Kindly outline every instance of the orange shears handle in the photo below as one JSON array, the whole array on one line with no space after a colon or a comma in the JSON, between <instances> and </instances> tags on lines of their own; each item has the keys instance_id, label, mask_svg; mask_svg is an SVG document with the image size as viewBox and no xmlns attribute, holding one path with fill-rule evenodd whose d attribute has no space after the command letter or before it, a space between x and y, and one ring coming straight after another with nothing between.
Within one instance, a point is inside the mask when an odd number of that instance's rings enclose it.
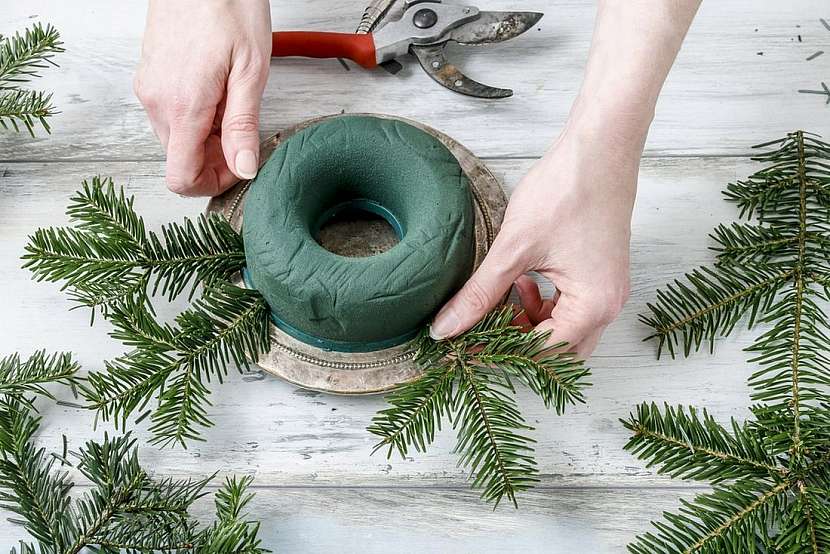
<instances>
[{"instance_id":1,"label":"orange shears handle","mask_svg":"<svg viewBox=\"0 0 830 554\"><path fill-rule=\"evenodd\" d=\"M281 31L272 33L272 57L284 57L295 56L317 58L342 58L349 59L365 68L373 68L377 66L375 43L372 34L359 34L299 31Z\"/></svg>"}]
</instances>

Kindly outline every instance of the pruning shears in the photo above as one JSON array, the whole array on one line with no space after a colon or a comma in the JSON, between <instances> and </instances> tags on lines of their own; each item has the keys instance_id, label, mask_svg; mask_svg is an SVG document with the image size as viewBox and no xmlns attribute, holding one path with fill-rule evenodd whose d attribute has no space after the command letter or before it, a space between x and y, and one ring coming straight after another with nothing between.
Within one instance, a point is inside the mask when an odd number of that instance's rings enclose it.
<instances>
[{"instance_id":1,"label":"pruning shears","mask_svg":"<svg viewBox=\"0 0 830 554\"><path fill-rule=\"evenodd\" d=\"M272 57L300 56L304 57L348 59L367 69L382 66L394 74L401 66L395 59L408 53L414 55L429 76L443 86L458 93L481 98L504 98L512 95L512 90L488 86L469 78L446 59L445 50L448 43L453 42L464 45L477 45L506 41L524 33L539 21L544 14L536 12L513 12L483 11L474 6L443 3L439 0L374 0L366 11L356 34L301 31L279 31L272 34Z\"/></svg>"}]
</instances>

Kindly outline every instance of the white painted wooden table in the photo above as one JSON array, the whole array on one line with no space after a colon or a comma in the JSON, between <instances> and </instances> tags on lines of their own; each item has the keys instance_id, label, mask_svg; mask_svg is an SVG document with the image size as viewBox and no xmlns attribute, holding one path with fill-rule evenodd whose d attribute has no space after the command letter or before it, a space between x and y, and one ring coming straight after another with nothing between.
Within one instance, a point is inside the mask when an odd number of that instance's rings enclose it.
<instances>
[{"instance_id":1,"label":"white painted wooden table","mask_svg":"<svg viewBox=\"0 0 830 554\"><path fill-rule=\"evenodd\" d=\"M656 475L621 449L628 435L617 421L641 400L704 405L719 417L744 416L749 399L745 380L751 371L741 350L752 336L746 332L718 345L714 358L704 353L682 361L655 361L653 345L639 342L647 331L635 317L657 288L684 270L710 260L708 231L736 214L719 196L725 183L747 175L755 167L747 158L750 146L801 127L830 136L830 110L820 97L796 93L830 79L830 54L805 62L816 49L830 50L830 36L817 19L830 16L827 0L705 2L663 92L643 163L633 227L633 292L626 311L609 329L591 362L594 386L588 393L588 403L557 418L529 394L522 394L522 406L536 430L542 485L522 497L519 512L505 505L494 512L469 491L463 470L457 468L450 433L443 434L429 453L404 460L370 456L373 439L364 429L383 399L332 397L303 391L273 378L245 383L237 374L214 392L211 414L217 426L206 433L207 441L184 451L141 446L142 461L160 475L201 476L214 472L255 474L255 513L263 522L265 545L283 552L616 552L680 497L700 489ZM67 51L37 85L55 91L54 134L34 139L0 134L0 353L71 350L88 369L101 369L102 361L121 353L121 346L107 338L105 324L89 328L87 313L66 311L70 304L55 286L32 283L18 260L27 237L36 227L63 223L65 202L84 177L109 174L136 196L138 207L154 226L201 211L205 201L180 199L164 190L163 155L131 90L131 77L138 57L145 7L143 2L55 2L6 2L0 13L0 32L9 33L36 20L53 22L63 35ZM386 112L416 119L447 132L485 159L510 190L560 129L578 86L589 43L594 7L589 0L479 0L488 9L539 9L548 13L536 31L488 50L452 52L471 76L516 89L514 99L492 102L465 98L438 87L411 61L400 75L354 70L346 74L335 61L281 60L273 63L262 114L263 135L313 116L338 112ZM273 0L274 26L351 32L363 8L361 0ZM64 433L74 446L103 434L90 413L43 402L44 425L38 440L57 450ZM8 548L24 531L0 520L0 546Z\"/></svg>"}]
</instances>

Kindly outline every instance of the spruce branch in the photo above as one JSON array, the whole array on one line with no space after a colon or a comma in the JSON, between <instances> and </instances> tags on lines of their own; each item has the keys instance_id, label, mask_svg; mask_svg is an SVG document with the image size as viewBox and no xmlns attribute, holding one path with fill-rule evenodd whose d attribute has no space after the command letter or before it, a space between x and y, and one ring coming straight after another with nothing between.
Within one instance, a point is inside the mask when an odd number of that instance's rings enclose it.
<instances>
[{"instance_id":1,"label":"spruce branch","mask_svg":"<svg viewBox=\"0 0 830 554\"><path fill-rule=\"evenodd\" d=\"M629 550L635 554L704 553L771 551L773 544L767 537L767 530L775 515L785 510L791 486L788 482L779 483L772 486L749 479L739 481L727 487L716 486L712 493L699 495L692 501L681 501L683 506L677 514L665 513L666 523L655 523L656 533L646 533L638 538L637 542L629 545Z\"/></svg>"},{"instance_id":2,"label":"spruce branch","mask_svg":"<svg viewBox=\"0 0 830 554\"><path fill-rule=\"evenodd\" d=\"M451 418L454 386L456 378L457 366L453 364L448 367L436 366L427 366L424 375L416 381L395 391L385 398L391 406L377 413L368 431L384 439L375 446L374 451L387 447L387 457L390 458L395 449L403 459L408 455L410 446L419 452L425 452L427 446L433 442L436 432L441 430L441 423L444 417Z\"/></svg>"},{"instance_id":3,"label":"spruce branch","mask_svg":"<svg viewBox=\"0 0 830 554\"><path fill-rule=\"evenodd\" d=\"M67 472L55 469L56 458L48 456L43 448L35 448L32 440L39 427L40 418L31 414L30 403L14 396L5 396L0 399L0 508L18 515L25 523L26 530L40 543L54 545L54 552L64 551L66 544L66 536L61 530L61 522L65 518L70 506L69 492L73 485Z\"/></svg>"},{"instance_id":4,"label":"spruce branch","mask_svg":"<svg viewBox=\"0 0 830 554\"><path fill-rule=\"evenodd\" d=\"M514 316L512 309L508 307L493 312L468 331L450 340L433 341L425 331L417 343L417 361L424 369L424 376L415 382L405 385L386 397L390 406L376 415L368 430L381 439L374 449L386 449L389 457L395 451L405 457L410 448L423 452L433 440L445 417L459 433L456 450L460 455L460 461L474 472L473 486L482 490L482 498L497 505L504 496L516 505L516 493L531 487L538 480L531 439L523 433L532 430L521 415L514 401L514 380L523 383L541 397L546 405L561 413L566 405L584 401L582 390L589 384L584 381L590 372L570 354L554 353L554 347L545 346L548 334L526 333L512 323Z\"/></svg>"},{"instance_id":5,"label":"spruce branch","mask_svg":"<svg viewBox=\"0 0 830 554\"><path fill-rule=\"evenodd\" d=\"M91 182L84 180L81 188L71 199L66 212L71 221L75 222L77 228L98 235L102 235L114 241L125 241L130 248L141 251L148 240L143 219L134 210L134 197L127 197L123 188L116 189L111 178L102 179L96 175Z\"/></svg>"},{"instance_id":6,"label":"spruce branch","mask_svg":"<svg viewBox=\"0 0 830 554\"><path fill-rule=\"evenodd\" d=\"M262 296L254 291L239 288L227 283L216 283L188 310L179 315L175 325L159 324L143 303L131 299L112 307L110 316L115 329L111 335L135 349L107 364L105 372L92 372L79 388L81 394L104 420L112 420L121 428L136 409L144 409L157 393L159 403L152 415L153 442L165 445L177 443L186 446L187 440L201 440L197 427L211 426L206 411L210 391L206 385L213 380L223 381L229 364L247 367L247 359L255 359L269 347L269 310Z\"/></svg>"},{"instance_id":7,"label":"spruce branch","mask_svg":"<svg viewBox=\"0 0 830 554\"><path fill-rule=\"evenodd\" d=\"M235 477L226 478L223 488L215 494L216 520L212 526L203 530L197 537L196 542L199 546L195 551L200 554L208 554L216 552L222 552L246 554L257 554L265 551L259 546L261 541L257 537L261 525L257 522L248 521L243 511L254 495L246 491L254 479L249 475L240 479Z\"/></svg>"},{"instance_id":8,"label":"spruce branch","mask_svg":"<svg viewBox=\"0 0 830 554\"><path fill-rule=\"evenodd\" d=\"M784 295L763 319L771 324L771 328L761 335L746 351L757 354L748 361L759 364L759 369L749 377L749 384L754 390L752 398L778 410L766 411L774 419L780 417L780 412L789 412L792 423L791 430L794 450L799 453L804 447L801 435L801 424L806 410L830 399L830 360L826 351L830 341L826 333L826 316L812 297L812 292L797 279L793 290Z\"/></svg>"},{"instance_id":9,"label":"spruce branch","mask_svg":"<svg viewBox=\"0 0 830 554\"><path fill-rule=\"evenodd\" d=\"M535 441L523 435L524 431L533 430L525 422L514 401L512 386L506 377L479 372L464 361L464 353L459 353L459 363L460 377L453 404L455 409L454 425L459 433L456 452L460 453L459 463L468 466L474 475L473 488L481 489L483 500L494 503L494 509L505 495L517 508L516 493L529 488L538 481L538 471L531 446Z\"/></svg>"},{"instance_id":10,"label":"spruce branch","mask_svg":"<svg viewBox=\"0 0 830 554\"><path fill-rule=\"evenodd\" d=\"M52 103L52 94L39 91L12 89L4 90L0 88L0 126L5 130L12 130L19 133L22 125L34 138L34 128L38 122L48 134L52 131L47 119L57 113Z\"/></svg>"},{"instance_id":11,"label":"spruce branch","mask_svg":"<svg viewBox=\"0 0 830 554\"><path fill-rule=\"evenodd\" d=\"M822 546L830 545L830 508L825 500L830 496L830 489L823 487L813 487L802 482L797 484L794 502L796 508L786 515L786 519L782 523L775 545L780 551L789 552L798 552L802 551L819 552Z\"/></svg>"},{"instance_id":12,"label":"spruce branch","mask_svg":"<svg viewBox=\"0 0 830 554\"><path fill-rule=\"evenodd\" d=\"M772 479L786 477L788 471L772 456L767 452L761 436L746 424L741 425L735 420L731 420L731 431L718 424L705 409L701 418L695 408L665 406L662 413L655 403L644 403L637 407L636 414L621 422L633 434L625 448L642 459L648 459L648 467L660 465L659 473L665 473L674 478L690 479L715 483L739 478Z\"/></svg>"},{"instance_id":13,"label":"spruce branch","mask_svg":"<svg viewBox=\"0 0 830 554\"><path fill-rule=\"evenodd\" d=\"M754 267L726 264L714 268L702 267L687 274L685 281L676 280L665 289L657 291L657 302L648 304L651 314L639 316L641 321L655 330L645 340L658 339L658 358L665 348L673 358L680 349L686 357L695 349L699 349L703 342L708 342L712 351L716 337L728 335L745 315L749 314L749 327L753 326L759 315L767 311L775 299L777 293L793 275L794 270L788 267L759 265Z\"/></svg>"},{"instance_id":14,"label":"spruce branch","mask_svg":"<svg viewBox=\"0 0 830 554\"><path fill-rule=\"evenodd\" d=\"M793 252L790 247L798 241L798 235L786 229L776 229L758 225L733 223L729 227L722 224L715 228L711 236L719 245L713 249L718 253L718 261L725 262L761 261L765 264L774 259L780 262L780 255Z\"/></svg>"},{"instance_id":15,"label":"spruce branch","mask_svg":"<svg viewBox=\"0 0 830 554\"><path fill-rule=\"evenodd\" d=\"M749 379L755 405L750 408L755 418L742 424L732 421L731 431L718 424L704 410L702 420L694 408L666 408L661 411L655 405L643 404L622 424L634 434L625 448L673 477L702 480L715 484L714 492L684 503L679 513L664 513L665 522L654 522L657 532L642 535L629 547L632 552L829 552L830 544L830 329L823 305L830 300L830 268L827 264L830 224L830 147L815 136L799 131L760 147L773 149L755 158L766 166L746 180L729 185L724 195L738 206L741 217L758 219L756 224L721 225L713 232L718 258L716 267L696 270L658 294L658 300L641 319L654 329L653 337L673 355L682 346L685 355L718 336L728 336L740 319L749 313L749 324L762 323L766 328L747 350L754 356L748 361L758 367Z\"/></svg>"},{"instance_id":16,"label":"spruce branch","mask_svg":"<svg viewBox=\"0 0 830 554\"><path fill-rule=\"evenodd\" d=\"M24 268L30 269L37 280L63 281L75 300L94 309L98 307L105 311L127 293L145 299L159 292L171 301L189 286L191 299L199 283L207 285L228 279L244 265L244 253L241 236L220 216L199 216L195 223L187 218L182 224L171 224L162 228L161 236L145 229L144 221L133 209L134 198L125 196L123 188L117 189L110 178L95 177L90 181L84 181L81 188L72 199L66 213L75 226L39 229L31 237L24 256Z\"/></svg>"},{"instance_id":17,"label":"spruce branch","mask_svg":"<svg viewBox=\"0 0 830 554\"><path fill-rule=\"evenodd\" d=\"M53 60L54 55L63 51L62 44L58 31L50 25L44 26L37 22L31 28L24 31L23 36L16 32L14 36L4 37L0 36L0 90L18 88L21 84L39 76L39 70L52 66L57 67Z\"/></svg>"},{"instance_id":18,"label":"spruce branch","mask_svg":"<svg viewBox=\"0 0 830 554\"><path fill-rule=\"evenodd\" d=\"M18 354L13 354L0 360L0 395L8 395L21 396L29 394L37 394L54 399L50 392L44 386L54 382L73 387L79 383L76 374L80 367L72 358L69 353L47 355L46 350L36 352L23 362Z\"/></svg>"},{"instance_id":19,"label":"spruce branch","mask_svg":"<svg viewBox=\"0 0 830 554\"><path fill-rule=\"evenodd\" d=\"M241 236L222 218L216 215L164 226L159 234L148 230L134 207L134 200L110 180L94 177L73 196L66 212L73 226L37 230L26 247L23 266L31 270L37 280L62 281L77 304L99 310L115 326L111 335L133 349L116 359L105 362L105 371L91 373L80 387L81 394L103 420L113 420L118 428L125 428L128 418L157 399L158 404L151 414L153 442L165 445L200 440L199 428L211 426L208 411L211 380L223 381L229 365L243 366L269 348L269 311L260 294L233 286L227 281L246 263ZM189 287L191 299L200 284L205 292L171 324L157 322L151 299L159 293L171 301Z\"/></svg>"},{"instance_id":20,"label":"spruce branch","mask_svg":"<svg viewBox=\"0 0 830 554\"><path fill-rule=\"evenodd\" d=\"M801 211L802 198L809 204L816 203L822 210L830 205L830 164L828 160L830 147L816 135L797 130L782 138L755 146L770 149L754 157L753 160L766 165L746 180L728 184L724 194L725 198L738 206L740 219L756 217L760 223L774 227L781 226L787 229L798 218Z\"/></svg>"},{"instance_id":21,"label":"spruce branch","mask_svg":"<svg viewBox=\"0 0 830 554\"><path fill-rule=\"evenodd\" d=\"M46 454L45 449L35 449L32 441L41 421L32 414L30 404L8 396L0 402L0 506L17 514L38 545L23 542L19 544L21 552L39 552L43 554L76 554L89 549L111 552L190 552L199 553L232 552L263 553L258 536L259 523L249 520L242 510L253 495L247 491L252 479L228 479L216 495L216 520L211 526L200 528L189 512L194 502L205 495L205 488L212 478L193 480L154 479L140 466L134 439L128 434L117 437L105 436L101 443L90 441L79 451L77 468L91 484L91 488L73 501L70 494L74 486L66 472L55 468L57 458Z\"/></svg>"},{"instance_id":22,"label":"spruce branch","mask_svg":"<svg viewBox=\"0 0 830 554\"><path fill-rule=\"evenodd\" d=\"M50 25L43 26L39 23L25 30L22 36L18 32L14 36L6 37L0 36L0 126L19 132L21 124L33 137L35 124L39 122L48 133L50 129L46 119L56 113L52 104L52 94L23 89L22 85L39 76L39 72L50 65L56 66L53 60L54 55L63 51L58 31Z\"/></svg>"},{"instance_id":23,"label":"spruce branch","mask_svg":"<svg viewBox=\"0 0 830 554\"><path fill-rule=\"evenodd\" d=\"M666 407L661 411L654 404L643 404L622 424L634 433L626 448L650 465L661 465L660 472L679 478L708 481L715 485L713 493L701 495L691 502L683 501L680 513L664 513L666 522L654 522L657 532L643 534L628 549L633 552L692 553L732 551L791 552L825 552L830 546L825 517L830 509L828 452L814 452L800 461L770 452L766 440L773 431L765 428L757 421L741 425L733 420L730 433L705 413L701 421L694 408Z\"/></svg>"}]
</instances>

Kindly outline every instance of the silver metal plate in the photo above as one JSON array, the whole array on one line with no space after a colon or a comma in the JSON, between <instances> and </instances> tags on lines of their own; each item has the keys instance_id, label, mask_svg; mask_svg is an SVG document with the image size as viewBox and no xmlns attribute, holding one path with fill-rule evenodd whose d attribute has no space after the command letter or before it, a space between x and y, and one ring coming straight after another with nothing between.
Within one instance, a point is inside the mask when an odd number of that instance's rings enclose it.
<instances>
[{"instance_id":1,"label":"silver metal plate","mask_svg":"<svg viewBox=\"0 0 830 554\"><path fill-rule=\"evenodd\" d=\"M369 353L350 353L327 351L303 343L271 325L271 350L254 362L265 371L304 388L334 394L356 395L381 393L417 379L422 373L415 361L411 343ZM481 263L502 223L507 203L507 199L498 180L472 152L448 136L423 124L403 118L378 114L346 114L377 117L402 121L423 130L440 140L456 157L471 183L475 206L476 268ZM242 181L221 195L210 200L206 212L223 214L237 231L241 230L245 200L250 182ZM260 159L264 164L281 142L301 130L329 119L344 116L338 114L307 120L268 138L261 145Z\"/></svg>"}]
</instances>

